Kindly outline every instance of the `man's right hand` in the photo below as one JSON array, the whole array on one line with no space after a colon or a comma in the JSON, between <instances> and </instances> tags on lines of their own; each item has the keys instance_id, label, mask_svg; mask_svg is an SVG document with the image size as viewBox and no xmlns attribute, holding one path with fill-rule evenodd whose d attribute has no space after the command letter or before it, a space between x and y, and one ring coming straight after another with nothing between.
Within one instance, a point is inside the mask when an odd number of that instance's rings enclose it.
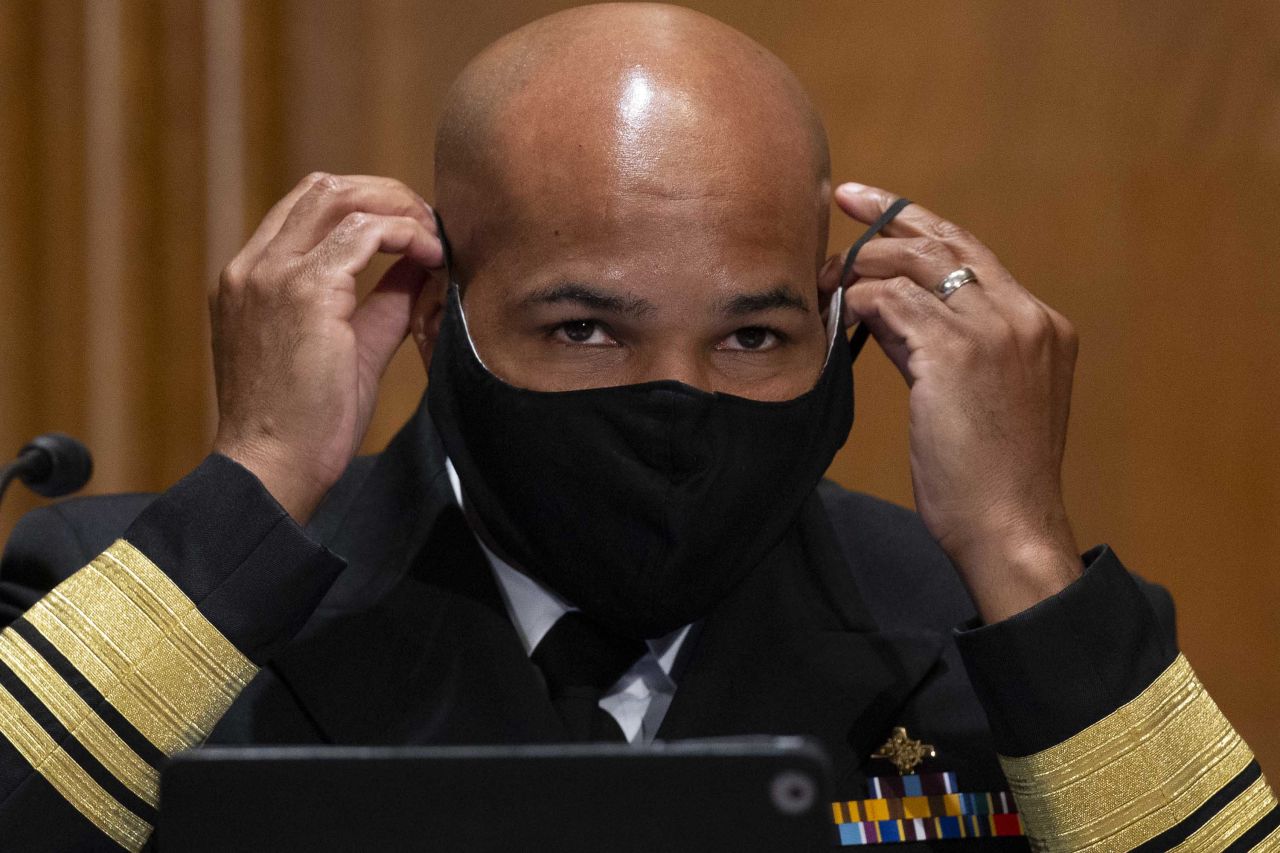
<instances>
[{"instance_id":1,"label":"man's right hand","mask_svg":"<svg viewBox=\"0 0 1280 853\"><path fill-rule=\"evenodd\" d=\"M381 177L311 174L270 210L243 250L227 265L210 297L219 424L213 449L239 462L255 474L296 521L304 523L356 454L374 411L379 380L408 331L412 306L425 285L443 290L443 277L430 273L443 265L443 253L432 211L422 198L398 181ZM380 252L402 255L368 296L358 301L355 276Z\"/></svg>"}]
</instances>

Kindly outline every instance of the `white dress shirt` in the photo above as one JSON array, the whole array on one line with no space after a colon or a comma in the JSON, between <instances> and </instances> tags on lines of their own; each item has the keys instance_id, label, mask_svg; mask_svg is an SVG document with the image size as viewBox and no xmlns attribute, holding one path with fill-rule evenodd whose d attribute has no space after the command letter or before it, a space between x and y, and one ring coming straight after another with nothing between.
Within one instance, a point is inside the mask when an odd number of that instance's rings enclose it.
<instances>
[{"instance_id":1,"label":"white dress shirt","mask_svg":"<svg viewBox=\"0 0 1280 853\"><path fill-rule=\"evenodd\" d=\"M599 706L616 720L630 743L651 743L664 717L677 687L670 672L691 626L687 625L663 637L646 641L649 649L601 698ZM515 569L496 555L477 536L477 541L487 558L510 617L527 653L531 655L537 645L559 618L567 612L578 609L532 578ZM451 461L446 460L446 466L455 497L461 507L463 499L459 477Z\"/></svg>"}]
</instances>

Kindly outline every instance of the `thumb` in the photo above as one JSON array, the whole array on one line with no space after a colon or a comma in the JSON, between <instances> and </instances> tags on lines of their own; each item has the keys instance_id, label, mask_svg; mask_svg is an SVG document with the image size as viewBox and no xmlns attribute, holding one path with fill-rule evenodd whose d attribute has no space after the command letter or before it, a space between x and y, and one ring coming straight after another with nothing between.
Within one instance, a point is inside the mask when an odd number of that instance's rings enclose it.
<instances>
[{"instance_id":1,"label":"thumb","mask_svg":"<svg viewBox=\"0 0 1280 853\"><path fill-rule=\"evenodd\" d=\"M394 354L409 332L412 307L431 272L410 258L401 258L389 268L377 285L358 306L350 321L355 334L361 369L372 374L366 378L375 382L382 376Z\"/></svg>"}]
</instances>

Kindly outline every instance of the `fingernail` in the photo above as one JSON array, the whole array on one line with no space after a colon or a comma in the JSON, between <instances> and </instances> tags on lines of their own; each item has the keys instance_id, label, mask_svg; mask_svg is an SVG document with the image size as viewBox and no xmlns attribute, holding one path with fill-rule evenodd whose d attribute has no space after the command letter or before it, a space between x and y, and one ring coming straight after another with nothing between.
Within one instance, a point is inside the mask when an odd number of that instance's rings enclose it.
<instances>
[{"instance_id":1,"label":"fingernail","mask_svg":"<svg viewBox=\"0 0 1280 853\"><path fill-rule=\"evenodd\" d=\"M847 182L840 185L836 191L845 196L855 196L867 192L870 188L865 185L854 182Z\"/></svg>"}]
</instances>

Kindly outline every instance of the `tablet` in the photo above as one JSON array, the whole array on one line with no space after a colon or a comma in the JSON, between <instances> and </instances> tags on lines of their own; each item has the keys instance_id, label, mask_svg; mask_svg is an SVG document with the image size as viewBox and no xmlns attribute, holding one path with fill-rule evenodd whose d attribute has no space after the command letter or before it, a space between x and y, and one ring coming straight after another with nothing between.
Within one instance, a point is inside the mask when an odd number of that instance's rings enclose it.
<instances>
[{"instance_id":1,"label":"tablet","mask_svg":"<svg viewBox=\"0 0 1280 853\"><path fill-rule=\"evenodd\" d=\"M765 738L669 742L650 745L600 744L458 747L209 747L177 755L162 773L157 841L159 851L445 850L450 851L664 851L823 850L833 844L829 794L829 764L820 746L805 738Z\"/></svg>"}]
</instances>

